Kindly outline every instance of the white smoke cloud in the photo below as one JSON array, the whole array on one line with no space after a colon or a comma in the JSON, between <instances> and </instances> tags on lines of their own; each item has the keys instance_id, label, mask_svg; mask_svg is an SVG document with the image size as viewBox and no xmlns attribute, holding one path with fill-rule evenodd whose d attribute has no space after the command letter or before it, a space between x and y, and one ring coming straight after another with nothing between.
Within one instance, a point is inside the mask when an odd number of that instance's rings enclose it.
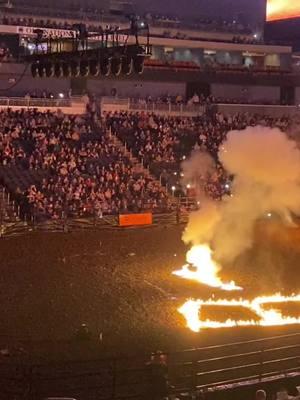
<instances>
[{"instance_id":1,"label":"white smoke cloud","mask_svg":"<svg viewBox=\"0 0 300 400\"><path fill-rule=\"evenodd\" d=\"M215 170L215 162L209 153L202 151L193 151L190 158L182 163L182 169L183 175L182 182L184 186L192 184L195 189L197 193L198 197L202 197L203 191L203 185L207 178L213 174Z\"/></svg>"},{"instance_id":2,"label":"white smoke cloud","mask_svg":"<svg viewBox=\"0 0 300 400\"><path fill-rule=\"evenodd\" d=\"M258 126L239 131L228 132L227 139L219 153L219 158L226 171L235 176L231 189L232 197L226 197L220 202L215 202L207 199L201 202L201 210L191 214L190 219L183 237L185 242L195 244L209 243L214 250L214 257L221 262L232 261L244 251L252 246L255 222L269 213L276 215L285 223L291 223L293 214L300 214L300 152L295 141L288 138L286 134L277 129ZM188 171L188 176L199 176L199 166L206 165L208 158L196 165L194 155L191 162L187 161L185 165L185 171Z\"/></svg>"}]
</instances>

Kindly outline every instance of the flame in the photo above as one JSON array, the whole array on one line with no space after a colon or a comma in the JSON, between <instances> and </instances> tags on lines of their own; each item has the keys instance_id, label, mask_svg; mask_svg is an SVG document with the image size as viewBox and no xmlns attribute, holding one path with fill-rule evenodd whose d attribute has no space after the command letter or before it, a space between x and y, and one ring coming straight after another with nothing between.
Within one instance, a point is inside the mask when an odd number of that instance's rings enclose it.
<instances>
[{"instance_id":1,"label":"flame","mask_svg":"<svg viewBox=\"0 0 300 400\"><path fill-rule=\"evenodd\" d=\"M287 297L280 294L269 296L264 296L258 297L252 300L215 300L211 299L207 301L199 300L188 300L177 310L185 317L187 326L189 328L194 332L198 332L202 329L213 328L236 327L237 326L276 326L294 324L300 324L300 317L295 317L283 316L281 311L275 308L267 309L263 308L268 304L278 303L278 305L290 302L300 302L300 294ZM224 322L220 322L209 320L201 320L201 308L204 306L239 306L252 311L257 316L258 320L233 320L229 319Z\"/></svg>"},{"instance_id":2,"label":"flame","mask_svg":"<svg viewBox=\"0 0 300 400\"><path fill-rule=\"evenodd\" d=\"M195 332L199 332L201 329L243 326L276 326L292 324L300 324L300 317L296 317L284 316L280 310L275 307L275 304L281 305L288 302L300 302L300 294L296 295L286 296L279 294L268 296L263 296L257 297L252 300L238 299L240 300L212 299L206 301L201 299L195 300L191 299L185 302L178 310L185 318L186 322L188 328ZM213 259L213 253L208 244L194 246L188 252L186 257L188 264L184 265L181 269L172 273L182 278L196 281L214 288L218 288L226 291L241 290L243 289L236 285L235 282L224 283L218 275L221 268ZM207 320L201 320L201 311L203 306L242 307L246 310L251 311L254 315L252 320L235 320L229 319L223 322L206 319ZM266 307L269 303L273 308Z\"/></svg>"},{"instance_id":3,"label":"flame","mask_svg":"<svg viewBox=\"0 0 300 400\"><path fill-rule=\"evenodd\" d=\"M173 274L183 278L193 280L207 285L215 288L219 288L223 290L229 291L238 290L242 290L242 288L236 285L234 281L224 283L218 275L221 268L212 258L213 253L209 246L205 244L193 246L188 252L186 258L188 264L184 265L181 269L173 272ZM191 269L190 264L195 268Z\"/></svg>"}]
</instances>

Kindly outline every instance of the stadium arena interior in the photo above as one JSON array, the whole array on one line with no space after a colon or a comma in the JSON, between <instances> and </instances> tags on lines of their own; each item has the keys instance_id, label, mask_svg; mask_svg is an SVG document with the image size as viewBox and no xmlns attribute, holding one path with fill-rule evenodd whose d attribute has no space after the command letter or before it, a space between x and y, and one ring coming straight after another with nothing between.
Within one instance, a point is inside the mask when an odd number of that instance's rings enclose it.
<instances>
[{"instance_id":1,"label":"stadium arena interior","mask_svg":"<svg viewBox=\"0 0 300 400\"><path fill-rule=\"evenodd\" d=\"M1 260L0 399L11 400L130 400L251 400L300 400L300 294L299 287L300 227L300 75L299 46L300 6L287 0L231 0L191 1L52 0L51 4L42 0L9 0L0 4L0 256Z\"/></svg>"}]
</instances>

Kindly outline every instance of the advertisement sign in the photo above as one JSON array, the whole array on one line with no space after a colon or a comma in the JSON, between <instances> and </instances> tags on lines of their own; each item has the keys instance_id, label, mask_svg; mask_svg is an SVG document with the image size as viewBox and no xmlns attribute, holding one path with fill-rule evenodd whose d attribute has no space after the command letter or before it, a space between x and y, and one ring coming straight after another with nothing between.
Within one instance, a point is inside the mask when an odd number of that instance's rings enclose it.
<instances>
[{"instance_id":1,"label":"advertisement sign","mask_svg":"<svg viewBox=\"0 0 300 400\"><path fill-rule=\"evenodd\" d=\"M300 1L296 0L267 0L267 21L274 21L279 20L290 19L300 17Z\"/></svg>"},{"instance_id":2,"label":"advertisement sign","mask_svg":"<svg viewBox=\"0 0 300 400\"><path fill-rule=\"evenodd\" d=\"M130 226L149 225L151 225L153 221L151 213L145 213L143 214L127 214L119 215L119 226L125 226L123 227Z\"/></svg>"}]
</instances>

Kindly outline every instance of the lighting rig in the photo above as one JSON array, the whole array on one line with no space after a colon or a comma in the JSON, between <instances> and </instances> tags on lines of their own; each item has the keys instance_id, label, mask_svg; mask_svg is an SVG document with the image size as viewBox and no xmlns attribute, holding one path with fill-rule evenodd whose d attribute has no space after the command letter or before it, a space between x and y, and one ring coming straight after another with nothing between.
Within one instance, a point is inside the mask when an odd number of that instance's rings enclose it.
<instances>
[{"instance_id":1,"label":"lighting rig","mask_svg":"<svg viewBox=\"0 0 300 400\"><path fill-rule=\"evenodd\" d=\"M98 32L89 33L84 23L73 25L73 29L68 32L70 37L52 36L46 36L46 31L39 29L35 29L35 50L33 54L24 58L31 64L31 72L33 77L67 77L108 76L111 74L114 76L125 75L129 75L133 72L138 74L142 74L144 69L144 60L151 55L151 50L149 28L148 24L135 18L132 18L128 29L120 29L117 27L107 27L104 29L100 28ZM144 44L140 44L139 35L142 34Z\"/></svg>"}]
</instances>

